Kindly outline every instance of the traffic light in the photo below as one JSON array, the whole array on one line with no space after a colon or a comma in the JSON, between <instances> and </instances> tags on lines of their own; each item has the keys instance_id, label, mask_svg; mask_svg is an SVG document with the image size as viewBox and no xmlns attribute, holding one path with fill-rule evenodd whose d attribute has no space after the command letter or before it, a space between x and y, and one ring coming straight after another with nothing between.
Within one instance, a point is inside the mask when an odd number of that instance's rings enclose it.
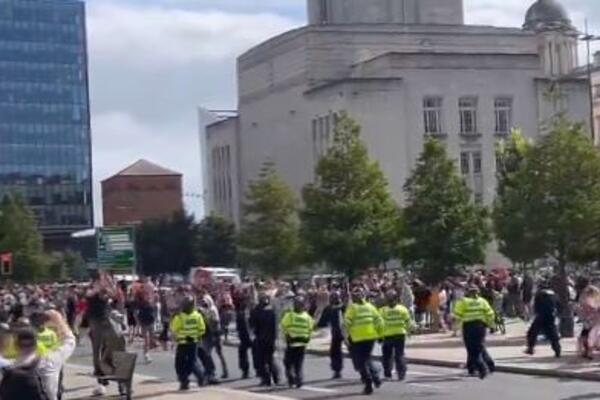
<instances>
[{"instance_id":1,"label":"traffic light","mask_svg":"<svg viewBox=\"0 0 600 400\"><path fill-rule=\"evenodd\" d=\"M12 254L10 253L0 253L0 275L5 276L11 276L13 273L13 267Z\"/></svg>"}]
</instances>

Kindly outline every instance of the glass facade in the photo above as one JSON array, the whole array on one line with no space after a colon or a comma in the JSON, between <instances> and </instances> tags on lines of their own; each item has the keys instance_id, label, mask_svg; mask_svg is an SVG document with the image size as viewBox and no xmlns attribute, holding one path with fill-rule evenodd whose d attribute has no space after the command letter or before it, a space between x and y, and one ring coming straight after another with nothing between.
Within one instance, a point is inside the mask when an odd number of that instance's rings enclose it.
<instances>
[{"instance_id":1,"label":"glass facade","mask_svg":"<svg viewBox=\"0 0 600 400\"><path fill-rule=\"evenodd\" d=\"M44 236L64 235L93 225L92 186L91 179L91 150L85 17L84 3L72 0L0 0L0 196L10 192L22 193L36 212Z\"/></svg>"}]
</instances>

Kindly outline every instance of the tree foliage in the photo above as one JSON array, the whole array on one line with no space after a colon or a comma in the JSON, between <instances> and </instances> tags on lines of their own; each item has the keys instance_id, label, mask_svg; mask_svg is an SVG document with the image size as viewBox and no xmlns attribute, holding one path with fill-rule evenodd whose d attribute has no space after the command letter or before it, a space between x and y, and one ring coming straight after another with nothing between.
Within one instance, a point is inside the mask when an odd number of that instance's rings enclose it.
<instances>
[{"instance_id":1,"label":"tree foliage","mask_svg":"<svg viewBox=\"0 0 600 400\"><path fill-rule=\"evenodd\" d=\"M236 237L236 227L232 222L217 214L211 214L204 218L198 226L198 257L201 264L211 266L230 266L234 265L237 256Z\"/></svg>"},{"instance_id":2,"label":"tree foliage","mask_svg":"<svg viewBox=\"0 0 600 400\"><path fill-rule=\"evenodd\" d=\"M404 211L405 228L405 242L402 253L404 262L415 266L419 269L420 275L427 282L436 283L461 271L461 267L483 262L485 257L485 248L490 240L490 231L486 209L474 203L471 198L471 193L464 181L458 174L454 161L449 159L444 145L436 140L428 140L414 170L405 185L407 206Z\"/></svg>"},{"instance_id":3,"label":"tree foliage","mask_svg":"<svg viewBox=\"0 0 600 400\"><path fill-rule=\"evenodd\" d=\"M544 255L544 249L539 240L534 237L534 233L526 229L528 216L527 191L527 186L523 186L520 181L520 171L524 167L528 157L531 153L533 144L524 137L521 131L515 130L507 140L499 144L496 151L497 161L497 195L493 212L493 218L496 237L500 252L515 263L530 263Z\"/></svg>"},{"instance_id":4,"label":"tree foliage","mask_svg":"<svg viewBox=\"0 0 600 400\"><path fill-rule=\"evenodd\" d=\"M88 272L86 264L84 260L79 253L68 250L67 251L54 253L49 257L49 261L48 274L47 278L52 281L61 281L74 280L79 281L88 278Z\"/></svg>"},{"instance_id":5,"label":"tree foliage","mask_svg":"<svg viewBox=\"0 0 600 400\"><path fill-rule=\"evenodd\" d=\"M300 253L299 226L297 215L297 202L293 192L278 175L272 162L264 162L257 180L250 182L243 211L243 217L239 241L239 251L244 267L249 267L253 270L271 277L277 277L289 272L298 266Z\"/></svg>"},{"instance_id":6,"label":"tree foliage","mask_svg":"<svg viewBox=\"0 0 600 400\"><path fill-rule=\"evenodd\" d=\"M36 220L32 210L28 206L21 195L6 195L0 205L0 251L13 253L14 274L11 278L19 282L37 282L47 278L49 261L44 253L42 237L38 230Z\"/></svg>"},{"instance_id":7,"label":"tree foliage","mask_svg":"<svg viewBox=\"0 0 600 400\"><path fill-rule=\"evenodd\" d=\"M136 239L138 267L143 274L151 276L166 273L178 273L186 275L192 267L198 265L197 248L199 228L193 217L184 213L176 213L169 219L144 222L136 229Z\"/></svg>"},{"instance_id":8,"label":"tree foliage","mask_svg":"<svg viewBox=\"0 0 600 400\"><path fill-rule=\"evenodd\" d=\"M397 250L400 212L390 195L387 182L382 171L377 163L369 159L367 147L360 137L360 125L343 113L338 119L332 145L316 166L316 182L305 186L303 193L305 208L301 211L302 235L308 246L308 251L315 261L323 261L337 271L342 271L352 276L371 266L375 266L392 258Z\"/></svg>"},{"instance_id":9,"label":"tree foliage","mask_svg":"<svg viewBox=\"0 0 600 400\"><path fill-rule=\"evenodd\" d=\"M574 124L559 118L553 125L549 133L540 140L528 153L525 161L513 176L514 182L503 195L503 203L518 204L524 217L519 214L514 215L514 221L510 220L511 214L505 211L505 219L514 226L520 226L522 231L521 236L527 235L528 242L533 244L543 255L554 257L558 262L558 289L563 311L563 334L572 335L572 316L569 308L566 265L570 262L575 263L596 260L600 251L600 155L581 124Z\"/></svg>"}]
</instances>

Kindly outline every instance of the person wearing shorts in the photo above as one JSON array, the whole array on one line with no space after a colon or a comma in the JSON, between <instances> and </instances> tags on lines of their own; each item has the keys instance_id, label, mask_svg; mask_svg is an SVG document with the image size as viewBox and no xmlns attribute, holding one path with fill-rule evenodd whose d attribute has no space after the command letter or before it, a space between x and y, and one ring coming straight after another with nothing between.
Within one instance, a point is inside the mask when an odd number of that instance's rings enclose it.
<instances>
[{"instance_id":1,"label":"person wearing shorts","mask_svg":"<svg viewBox=\"0 0 600 400\"><path fill-rule=\"evenodd\" d=\"M141 331L144 342L143 349L145 362L148 363L153 362L148 352L155 347L154 334L154 326L156 319L156 311L154 306L149 301L145 301L140 304L138 310L138 320L140 324Z\"/></svg>"}]
</instances>

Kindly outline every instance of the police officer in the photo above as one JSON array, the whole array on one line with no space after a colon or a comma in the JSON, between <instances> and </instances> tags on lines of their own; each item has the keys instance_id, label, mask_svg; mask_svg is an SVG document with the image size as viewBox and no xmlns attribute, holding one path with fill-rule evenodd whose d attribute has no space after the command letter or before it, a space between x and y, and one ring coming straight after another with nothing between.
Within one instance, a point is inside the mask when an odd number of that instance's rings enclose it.
<instances>
[{"instance_id":1,"label":"police officer","mask_svg":"<svg viewBox=\"0 0 600 400\"><path fill-rule=\"evenodd\" d=\"M357 287L352 292L352 303L348 306L344 317L345 327L349 335L351 343L350 350L355 366L360 374L362 380L365 385L364 394L369 395L373 393L373 386L378 388L381 384L377 369L373 363L371 356L375 343L381 336L383 329L383 320L377 309L371 304L365 300L365 295L362 289Z\"/></svg>"},{"instance_id":2,"label":"police officer","mask_svg":"<svg viewBox=\"0 0 600 400\"><path fill-rule=\"evenodd\" d=\"M170 327L175 337L177 343L175 361L175 368L180 384L180 390L189 390L189 376L192 372L196 377L200 386L204 385L204 377L197 360L197 348L203 337L206 329L203 317L195 308L195 302L192 296L184 298L182 305L182 311L177 314L171 322Z\"/></svg>"},{"instance_id":3,"label":"police officer","mask_svg":"<svg viewBox=\"0 0 600 400\"><path fill-rule=\"evenodd\" d=\"M329 348L330 365L333 372L333 379L341 379L343 367L343 352L342 347L344 342L343 323L345 306L343 304L341 295L339 291L332 291L329 298L330 303L328 307L324 310L322 320L324 326L329 325L331 334L330 349Z\"/></svg>"},{"instance_id":4,"label":"police officer","mask_svg":"<svg viewBox=\"0 0 600 400\"><path fill-rule=\"evenodd\" d=\"M256 361L257 373L261 380L260 386L271 386L274 382L275 386L279 384L279 371L274 356L276 347L277 333L277 317L268 294L262 292L259 296L259 303L253 310L251 314L249 323L255 337L254 348Z\"/></svg>"},{"instance_id":5,"label":"police officer","mask_svg":"<svg viewBox=\"0 0 600 400\"><path fill-rule=\"evenodd\" d=\"M36 332L37 342L45 349L44 352L51 352L57 350L60 346L60 342L57 333L47 326L49 319L46 313L40 312L36 312L31 315L30 320L32 325ZM62 399L64 391L64 386L63 382L64 378L64 373L62 369L59 374L59 378L57 396L58 400Z\"/></svg>"},{"instance_id":6,"label":"police officer","mask_svg":"<svg viewBox=\"0 0 600 400\"><path fill-rule=\"evenodd\" d=\"M314 326L314 322L311 316L306 312L305 299L301 295L294 298L293 310L288 311L282 319L280 326L286 340L287 345L284 358L284 363L289 386L292 387L301 388L303 384L303 366L306 347L309 343Z\"/></svg>"},{"instance_id":7,"label":"police officer","mask_svg":"<svg viewBox=\"0 0 600 400\"><path fill-rule=\"evenodd\" d=\"M533 355L538 335L543 332L558 359L561 355L561 347L558 333L555 321L556 317L557 301L555 293L550 289L546 283L542 283L534 299L534 309L535 317L527 333L527 345L526 354Z\"/></svg>"},{"instance_id":8,"label":"police officer","mask_svg":"<svg viewBox=\"0 0 600 400\"><path fill-rule=\"evenodd\" d=\"M382 353L382 361L384 372L384 376L389 379L392 377L392 359L394 359L399 380L401 381L405 379L407 369L404 357L406 335L412 327L412 323L409 310L404 306L399 303L398 294L395 290L391 290L386 293L386 299L387 305L383 306L380 310L384 323Z\"/></svg>"},{"instance_id":9,"label":"police officer","mask_svg":"<svg viewBox=\"0 0 600 400\"><path fill-rule=\"evenodd\" d=\"M235 311L236 329L238 333L239 342L238 351L238 355L239 367L242 372L242 379L248 379L250 372L250 364L248 355L249 351L253 356L253 341L249 324L249 297L245 295L235 301ZM254 364L256 366L255 361Z\"/></svg>"},{"instance_id":10,"label":"police officer","mask_svg":"<svg viewBox=\"0 0 600 400\"><path fill-rule=\"evenodd\" d=\"M37 342L42 344L47 351L53 351L57 349L60 345L59 341L58 336L55 331L46 326L48 319L45 313L36 312L32 314L30 320L33 328L36 330Z\"/></svg>"},{"instance_id":11,"label":"police officer","mask_svg":"<svg viewBox=\"0 0 600 400\"><path fill-rule=\"evenodd\" d=\"M479 289L475 286L470 286L467 290L465 296L456 303L453 313L456 320L462 323L463 337L467 353L467 368L470 375L477 371L481 380L485 378L489 372L483 359L482 354L485 350L485 339L487 327L492 327L494 322L494 311L486 300L479 296Z\"/></svg>"}]
</instances>

